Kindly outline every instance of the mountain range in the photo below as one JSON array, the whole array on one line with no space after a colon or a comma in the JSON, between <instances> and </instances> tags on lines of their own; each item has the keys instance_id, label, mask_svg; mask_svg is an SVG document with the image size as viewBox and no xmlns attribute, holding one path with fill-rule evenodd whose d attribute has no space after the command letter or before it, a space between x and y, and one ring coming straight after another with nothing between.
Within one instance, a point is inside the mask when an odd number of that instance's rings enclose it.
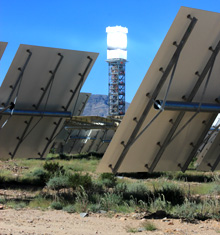
<instances>
[{"instance_id":1,"label":"mountain range","mask_svg":"<svg viewBox=\"0 0 220 235\"><path fill-rule=\"evenodd\" d=\"M107 117L108 115L108 95L94 94L92 94L89 99L85 107L84 111L82 115L85 116L94 116ZM125 107L125 109L126 111L130 103L126 102Z\"/></svg>"}]
</instances>

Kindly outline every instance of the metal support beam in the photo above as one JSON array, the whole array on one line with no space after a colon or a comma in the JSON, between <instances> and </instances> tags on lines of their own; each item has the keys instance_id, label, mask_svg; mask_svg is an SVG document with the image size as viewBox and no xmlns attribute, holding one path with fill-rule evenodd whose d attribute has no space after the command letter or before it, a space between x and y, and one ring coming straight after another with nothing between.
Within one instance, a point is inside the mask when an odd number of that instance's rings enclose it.
<instances>
[{"instance_id":1,"label":"metal support beam","mask_svg":"<svg viewBox=\"0 0 220 235\"><path fill-rule=\"evenodd\" d=\"M48 147L54 139L55 134L57 134L57 131L62 121L62 118L60 118L58 122L57 121L56 126L53 131L50 137L51 138L47 138L47 143L45 147L42 152L41 154L39 151L38 155L42 158L44 155Z\"/></svg>"},{"instance_id":2,"label":"metal support beam","mask_svg":"<svg viewBox=\"0 0 220 235\"><path fill-rule=\"evenodd\" d=\"M191 21L188 27L174 53L170 61L161 78L158 84L146 106L135 128L132 133L119 158L115 165L112 169L113 173L117 172L127 153L132 144L141 128L143 123L144 123L145 119L154 103L159 93L167 79L170 73L174 67L177 62L181 52L191 33L197 21L198 20L194 17L192 18L188 16L187 18L191 20Z\"/></svg>"},{"instance_id":3,"label":"metal support beam","mask_svg":"<svg viewBox=\"0 0 220 235\"><path fill-rule=\"evenodd\" d=\"M164 106L164 110L167 111L180 111L191 112L195 112L200 111L198 112L216 113L220 113L220 105L218 104L211 104L205 103L200 105L200 103L188 102L170 101L166 101ZM162 100L160 100L155 102L159 103L154 105L155 109L160 109L160 106L164 105Z\"/></svg>"},{"instance_id":4,"label":"metal support beam","mask_svg":"<svg viewBox=\"0 0 220 235\"><path fill-rule=\"evenodd\" d=\"M214 113L206 124L205 128L201 134L197 142L193 147L193 150L191 152L184 165L182 166L179 165L181 170L184 172L187 170L188 166L192 160L193 158L196 154L203 141L207 134L210 129L211 126L216 118L217 115L215 114Z\"/></svg>"},{"instance_id":5,"label":"metal support beam","mask_svg":"<svg viewBox=\"0 0 220 235\"><path fill-rule=\"evenodd\" d=\"M16 153L24 139L25 139L25 135L27 132L29 128L31 123L32 123L33 119L33 118L32 116L26 124L26 126L21 136L21 137L18 138L19 141L16 146L12 154L10 151L9 155L10 155L12 159L14 158Z\"/></svg>"},{"instance_id":6,"label":"metal support beam","mask_svg":"<svg viewBox=\"0 0 220 235\"><path fill-rule=\"evenodd\" d=\"M82 143L78 152L80 154L82 150L85 145L85 143Z\"/></svg>"},{"instance_id":7,"label":"metal support beam","mask_svg":"<svg viewBox=\"0 0 220 235\"><path fill-rule=\"evenodd\" d=\"M49 88L51 89L51 86L55 77L57 71L62 61L64 56L60 53L56 54L61 57L60 58L54 70L55 71L50 71L48 72L52 75L51 76L45 88L42 88L43 93L42 94L37 104L36 106L35 104L35 109L37 110L41 104L43 99L44 99L44 97L46 94ZM46 107L45 108L46 110Z\"/></svg>"},{"instance_id":8,"label":"metal support beam","mask_svg":"<svg viewBox=\"0 0 220 235\"><path fill-rule=\"evenodd\" d=\"M79 89L82 85L86 74L92 63L93 59L89 56L87 58L89 59L89 63L88 63L86 68L85 69L83 74L79 74L80 77L81 75L81 77L77 85L74 90L75 91L71 90L72 94L67 104L64 108L65 111L68 110L69 107L77 92L77 91L80 92L80 89Z\"/></svg>"},{"instance_id":9,"label":"metal support beam","mask_svg":"<svg viewBox=\"0 0 220 235\"><path fill-rule=\"evenodd\" d=\"M58 117L67 118L71 118L71 112L57 111L52 111L28 110L15 110L17 109L13 110L13 115L16 116L30 116L43 117L41 116L48 117ZM9 107L5 108L0 108L0 114L3 115L11 115L12 110L7 108Z\"/></svg>"},{"instance_id":10,"label":"metal support beam","mask_svg":"<svg viewBox=\"0 0 220 235\"><path fill-rule=\"evenodd\" d=\"M173 124L171 129L168 134L156 156L154 160L149 168L149 172L153 172L161 157L164 152L169 144L173 136L179 125L185 114L185 111L181 111ZM220 48L220 41L219 41L215 49L209 59L206 65L198 79L189 96L186 101L187 102L191 102L198 91L207 74L213 66L215 60ZM188 165L191 161L193 157L192 154L195 151L193 151L188 158L186 162L182 168L181 166L181 170L184 171L187 169ZM199 138L199 142L201 139L201 141L204 139ZM198 143L201 144L201 143L202 142Z\"/></svg>"},{"instance_id":11,"label":"metal support beam","mask_svg":"<svg viewBox=\"0 0 220 235\"><path fill-rule=\"evenodd\" d=\"M211 171L215 171L215 170L217 167L220 161L220 153L214 164L213 165L212 167L211 165Z\"/></svg>"},{"instance_id":12,"label":"metal support beam","mask_svg":"<svg viewBox=\"0 0 220 235\"><path fill-rule=\"evenodd\" d=\"M24 72L29 62L32 55L32 53L29 49L25 51L28 53L28 56L22 68L18 68L18 69L20 72L18 77L15 83L16 84L9 86L13 89L12 90L6 102L6 103L3 104L5 107L8 106L11 101L12 97L16 90L17 88L17 93L18 93L22 79Z\"/></svg>"},{"instance_id":13,"label":"metal support beam","mask_svg":"<svg viewBox=\"0 0 220 235\"><path fill-rule=\"evenodd\" d=\"M14 108L14 104L12 101L11 104L6 107L2 108L0 108L0 115L4 115L5 113L9 113L10 116L11 114L11 113Z\"/></svg>"},{"instance_id":14,"label":"metal support beam","mask_svg":"<svg viewBox=\"0 0 220 235\"><path fill-rule=\"evenodd\" d=\"M75 113L76 109L75 111L76 104L73 111L73 114L76 116L80 116L82 113L87 103L90 96L88 95L86 95L86 99L85 100L82 104L83 104L82 107L81 106L79 110L77 110L77 114L75 114ZM79 100L77 100L76 105L78 101Z\"/></svg>"},{"instance_id":15,"label":"metal support beam","mask_svg":"<svg viewBox=\"0 0 220 235\"><path fill-rule=\"evenodd\" d=\"M68 153L70 154L71 153L73 149L75 144L76 144L78 140L76 139L74 140L73 140L69 149ZM79 136L81 132L81 130L79 130L77 134L77 136Z\"/></svg>"},{"instance_id":16,"label":"metal support beam","mask_svg":"<svg viewBox=\"0 0 220 235\"><path fill-rule=\"evenodd\" d=\"M91 139L91 143L87 151L89 153L91 149L95 142L95 141L97 138L99 132L98 130L96 134L93 138L89 138Z\"/></svg>"},{"instance_id":17,"label":"metal support beam","mask_svg":"<svg viewBox=\"0 0 220 235\"><path fill-rule=\"evenodd\" d=\"M104 130L102 136L100 138L100 142L98 143L95 151L98 152L98 151L103 144L102 140L104 139L107 134L108 130Z\"/></svg>"},{"instance_id":18,"label":"metal support beam","mask_svg":"<svg viewBox=\"0 0 220 235\"><path fill-rule=\"evenodd\" d=\"M86 95L86 99L85 100L82 104L83 104L81 108L80 106L80 109L76 111L75 108L76 108L79 96L78 97L73 110L72 114L80 116L85 107L88 100L90 96L88 95ZM66 130L68 133L65 139L64 140L65 143L67 143L72 131L70 130ZM65 130L65 125L64 127L63 125L62 130L59 131L61 132L64 128ZM71 117L72 119L72 116L70 116ZM69 114L71 115L71 113Z\"/></svg>"}]
</instances>

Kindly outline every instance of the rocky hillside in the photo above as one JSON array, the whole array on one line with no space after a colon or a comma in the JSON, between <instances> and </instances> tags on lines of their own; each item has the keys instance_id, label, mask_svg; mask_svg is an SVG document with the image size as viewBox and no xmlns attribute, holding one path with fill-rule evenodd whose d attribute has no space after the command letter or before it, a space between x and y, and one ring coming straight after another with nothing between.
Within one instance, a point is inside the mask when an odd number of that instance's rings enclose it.
<instances>
[{"instance_id":1,"label":"rocky hillside","mask_svg":"<svg viewBox=\"0 0 220 235\"><path fill-rule=\"evenodd\" d=\"M83 113L83 116L99 116L104 117L108 116L108 96L106 95L99 95L93 94L95 95L91 95L87 103ZM127 109L130 104L126 102L126 111Z\"/></svg>"}]
</instances>

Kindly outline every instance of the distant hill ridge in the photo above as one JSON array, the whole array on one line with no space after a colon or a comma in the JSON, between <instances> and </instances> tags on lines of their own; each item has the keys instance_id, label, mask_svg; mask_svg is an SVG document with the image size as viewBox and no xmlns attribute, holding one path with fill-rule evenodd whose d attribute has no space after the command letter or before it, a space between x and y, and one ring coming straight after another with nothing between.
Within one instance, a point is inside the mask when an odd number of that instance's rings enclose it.
<instances>
[{"instance_id":1,"label":"distant hill ridge","mask_svg":"<svg viewBox=\"0 0 220 235\"><path fill-rule=\"evenodd\" d=\"M92 94L89 99L84 110L83 115L84 116L99 116L104 117L108 116L108 96L106 95ZM126 102L126 111L130 103Z\"/></svg>"}]
</instances>

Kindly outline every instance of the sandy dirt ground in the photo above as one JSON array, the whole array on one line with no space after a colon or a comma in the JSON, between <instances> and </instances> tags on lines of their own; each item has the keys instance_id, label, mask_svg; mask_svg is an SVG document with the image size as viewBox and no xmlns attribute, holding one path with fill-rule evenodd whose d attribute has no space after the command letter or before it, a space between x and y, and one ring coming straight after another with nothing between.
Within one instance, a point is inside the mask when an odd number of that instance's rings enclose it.
<instances>
[{"instance_id":1,"label":"sandy dirt ground","mask_svg":"<svg viewBox=\"0 0 220 235\"><path fill-rule=\"evenodd\" d=\"M143 220L137 219L130 215L129 216L116 214L111 219L105 215L99 214L90 214L86 217L81 217L80 214L72 214L62 211L53 210L46 211L27 209L18 210L10 209L0 210L0 235L7 234L31 234L36 235L45 234L52 235L57 234L62 235L62 234L85 235L104 234L102 235L115 234L124 235L133 234L129 228L141 229L142 227ZM220 234L220 222L212 220L206 221L200 221L199 223L195 224L183 222L179 220L169 219L164 218L164 219L155 220L157 219L146 220L154 224L158 229L155 231L143 231L137 232L137 234L170 235L172 234L177 235L195 235L193 234L202 235L209 235Z\"/></svg>"}]
</instances>

